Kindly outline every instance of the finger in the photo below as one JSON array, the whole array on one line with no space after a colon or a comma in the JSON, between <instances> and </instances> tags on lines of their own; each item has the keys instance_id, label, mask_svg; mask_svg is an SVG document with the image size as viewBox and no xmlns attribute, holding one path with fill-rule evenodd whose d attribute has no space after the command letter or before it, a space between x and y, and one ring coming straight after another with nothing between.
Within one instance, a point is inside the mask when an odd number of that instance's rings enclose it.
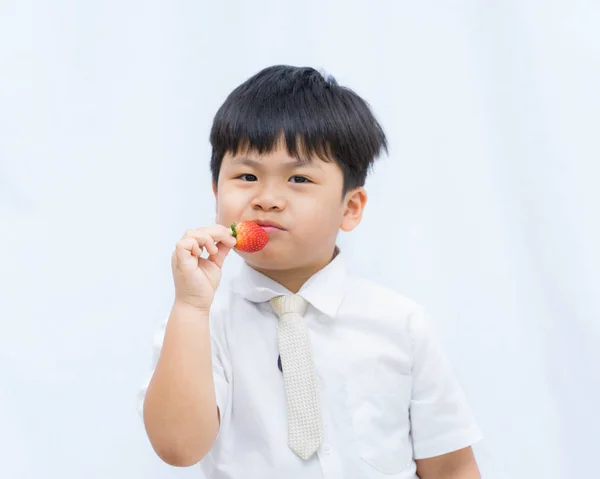
<instances>
[{"instance_id":1,"label":"finger","mask_svg":"<svg viewBox=\"0 0 600 479\"><path fill-rule=\"evenodd\" d=\"M221 242L225 244L230 247L235 246L237 240L233 235L231 228L228 228L222 225L216 225L204 228L204 229L217 243Z\"/></svg>"},{"instance_id":2,"label":"finger","mask_svg":"<svg viewBox=\"0 0 600 479\"><path fill-rule=\"evenodd\" d=\"M217 249L210 246L216 243L222 242L228 246L232 247L236 245L236 240L232 233L231 229L229 229L221 225L214 225L214 226L198 228L194 230L189 230L183 237L192 237L197 238L200 246L206 248L209 254L217 254Z\"/></svg>"},{"instance_id":3,"label":"finger","mask_svg":"<svg viewBox=\"0 0 600 479\"><path fill-rule=\"evenodd\" d=\"M197 240L194 238L186 238L178 242L177 246L182 249L188 252L193 256L200 257L202 253L202 249L199 245Z\"/></svg>"},{"instance_id":4,"label":"finger","mask_svg":"<svg viewBox=\"0 0 600 479\"><path fill-rule=\"evenodd\" d=\"M203 231L197 230L190 230L184 235L184 239L191 239L196 240L196 242L201 249L205 248L209 254L216 254L217 250L215 244L215 240L212 236L207 233Z\"/></svg>"},{"instance_id":5,"label":"finger","mask_svg":"<svg viewBox=\"0 0 600 479\"><path fill-rule=\"evenodd\" d=\"M201 249L196 241L194 244L191 252L195 257L200 258L202 255L202 249Z\"/></svg>"},{"instance_id":6,"label":"finger","mask_svg":"<svg viewBox=\"0 0 600 479\"><path fill-rule=\"evenodd\" d=\"M176 245L175 254L178 260L186 260L193 256L199 256L202 250L199 248L197 240L194 238L186 238L179 241Z\"/></svg>"},{"instance_id":7,"label":"finger","mask_svg":"<svg viewBox=\"0 0 600 479\"><path fill-rule=\"evenodd\" d=\"M216 264L221 269L225 260L232 248L223 243L220 243L217 245L218 251L216 254L208 256L208 260Z\"/></svg>"}]
</instances>

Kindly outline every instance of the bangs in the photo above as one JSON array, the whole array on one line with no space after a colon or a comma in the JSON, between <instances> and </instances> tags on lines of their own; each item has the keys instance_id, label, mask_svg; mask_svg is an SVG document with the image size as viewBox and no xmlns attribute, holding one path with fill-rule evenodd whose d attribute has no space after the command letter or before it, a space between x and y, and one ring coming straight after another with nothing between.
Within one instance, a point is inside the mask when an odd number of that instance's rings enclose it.
<instances>
[{"instance_id":1,"label":"bangs","mask_svg":"<svg viewBox=\"0 0 600 479\"><path fill-rule=\"evenodd\" d=\"M317 133L319 125L314 124L303 124L298 114L294 119L278 112L267 117L262 112L255 116L247 114L247 118L240 118L234 128L225 128L217 133L217 136L214 140L214 148L221 155L229 154L236 155L252 152L260 155L270 153L283 146L289 155L304 163L310 163L315 156L326 162L333 161L330 144L324 135Z\"/></svg>"},{"instance_id":2,"label":"bangs","mask_svg":"<svg viewBox=\"0 0 600 479\"><path fill-rule=\"evenodd\" d=\"M214 180L217 176L223 157L226 153L237 154L250 150L261 154L270 153L284 141L288 154L303 162L310 162L315 156L326 162L335 161L342 168L345 179L351 179L350 183L363 183L366 172L375 157L387 146L383 130L374 119L366 102L350 90L339 86L332 77L325 78L313 68L271 67L260 72L233 91L216 114L210 136L210 140L213 150L211 165Z\"/></svg>"}]
</instances>

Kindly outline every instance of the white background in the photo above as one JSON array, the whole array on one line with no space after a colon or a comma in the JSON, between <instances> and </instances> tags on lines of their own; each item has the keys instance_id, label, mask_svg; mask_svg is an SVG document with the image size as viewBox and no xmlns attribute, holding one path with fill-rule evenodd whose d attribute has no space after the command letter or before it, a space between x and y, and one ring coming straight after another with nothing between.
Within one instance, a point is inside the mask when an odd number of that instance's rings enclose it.
<instances>
[{"instance_id":1,"label":"white background","mask_svg":"<svg viewBox=\"0 0 600 479\"><path fill-rule=\"evenodd\" d=\"M169 260L174 243L186 229L214 221L210 187L208 134L213 115L231 89L260 69L277 62L325 69L370 102L390 138L390 155L380 161L368 185L370 201L363 225L339 240L353 267L423 303L433 314L486 437L475 450L486 479L558 479L595 476L600 445L597 408L600 403L600 233L598 180L600 176L600 5L590 0L534 1L268 1L106 1L102 2L2 0L0 6L0 476L4 479L117 479L199 477L197 468L177 469L164 465L152 452L136 409L136 394L149 373L153 332L168 313L173 294ZM227 274L235 273L237 257L228 262Z\"/></svg>"}]
</instances>

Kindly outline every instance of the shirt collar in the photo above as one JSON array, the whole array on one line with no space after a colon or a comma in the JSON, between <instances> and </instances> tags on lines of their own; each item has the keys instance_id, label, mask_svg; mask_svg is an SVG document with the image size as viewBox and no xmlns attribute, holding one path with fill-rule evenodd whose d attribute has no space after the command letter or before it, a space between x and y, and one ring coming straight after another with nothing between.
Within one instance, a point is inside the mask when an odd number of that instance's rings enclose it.
<instances>
[{"instance_id":1,"label":"shirt collar","mask_svg":"<svg viewBox=\"0 0 600 479\"><path fill-rule=\"evenodd\" d=\"M303 285L298 294L308 301L311 305L329 317L334 318L342 302L345 289L346 269L344 258L337 247L336 250L337 254L331 262L315 274ZM244 263L239 274L233 279L232 288L234 293L254 303L262 303L280 295L288 295L292 293L280 284Z\"/></svg>"}]
</instances>

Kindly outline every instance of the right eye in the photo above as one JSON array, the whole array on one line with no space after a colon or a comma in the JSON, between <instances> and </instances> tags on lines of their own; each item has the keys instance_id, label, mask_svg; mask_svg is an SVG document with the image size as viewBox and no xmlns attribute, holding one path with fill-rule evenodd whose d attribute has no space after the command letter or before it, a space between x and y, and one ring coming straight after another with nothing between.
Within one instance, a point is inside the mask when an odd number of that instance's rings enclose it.
<instances>
[{"instance_id":1,"label":"right eye","mask_svg":"<svg viewBox=\"0 0 600 479\"><path fill-rule=\"evenodd\" d=\"M252 182L257 181L257 177L255 175L251 174L243 174L238 177L238 179L245 181Z\"/></svg>"}]
</instances>

